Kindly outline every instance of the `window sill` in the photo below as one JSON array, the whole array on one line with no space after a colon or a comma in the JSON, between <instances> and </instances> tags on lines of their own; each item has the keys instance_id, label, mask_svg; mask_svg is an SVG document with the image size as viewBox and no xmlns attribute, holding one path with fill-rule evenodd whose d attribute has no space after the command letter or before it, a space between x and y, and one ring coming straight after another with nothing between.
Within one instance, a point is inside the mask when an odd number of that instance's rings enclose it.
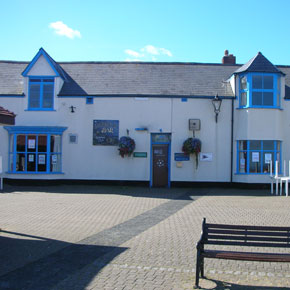
<instances>
[{"instance_id":1,"label":"window sill","mask_svg":"<svg viewBox=\"0 0 290 290\"><path fill-rule=\"evenodd\" d=\"M49 174L47 175L56 174L65 174L62 172L19 172L7 171L6 174L31 174L35 175L36 173L36 175L41 174Z\"/></svg>"},{"instance_id":2,"label":"window sill","mask_svg":"<svg viewBox=\"0 0 290 290\"><path fill-rule=\"evenodd\" d=\"M237 110L248 109L277 109L282 111L283 109L280 107L267 107L259 106L261 107L255 106L256 107L250 106L246 106L248 107L240 107L236 108Z\"/></svg>"},{"instance_id":3,"label":"window sill","mask_svg":"<svg viewBox=\"0 0 290 290\"><path fill-rule=\"evenodd\" d=\"M24 111L30 111L28 112L34 111L38 111L36 112L41 111L57 111L54 109L44 109L38 108L40 109L27 109Z\"/></svg>"}]
</instances>

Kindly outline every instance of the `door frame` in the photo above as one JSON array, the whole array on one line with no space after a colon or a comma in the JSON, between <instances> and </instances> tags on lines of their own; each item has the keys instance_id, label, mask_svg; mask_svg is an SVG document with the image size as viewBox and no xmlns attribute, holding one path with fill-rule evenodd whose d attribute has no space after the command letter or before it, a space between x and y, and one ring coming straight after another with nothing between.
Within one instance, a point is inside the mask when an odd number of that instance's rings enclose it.
<instances>
[{"instance_id":1,"label":"door frame","mask_svg":"<svg viewBox=\"0 0 290 290\"><path fill-rule=\"evenodd\" d=\"M168 163L168 178L167 187L170 188L171 184L171 141L165 142L153 142L152 135L160 134L161 135L170 135L170 141L171 139L171 133L165 133L161 132L163 133L151 133L150 136L151 141L150 150L150 187L153 187L153 150L153 145L168 145L168 153L167 151L168 160L167 165Z\"/></svg>"}]
</instances>

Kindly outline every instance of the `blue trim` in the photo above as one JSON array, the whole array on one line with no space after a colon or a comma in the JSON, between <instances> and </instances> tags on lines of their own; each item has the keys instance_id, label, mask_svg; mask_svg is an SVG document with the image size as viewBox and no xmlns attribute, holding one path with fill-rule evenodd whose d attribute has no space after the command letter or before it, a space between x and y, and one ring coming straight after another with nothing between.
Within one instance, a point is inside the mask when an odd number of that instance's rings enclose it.
<instances>
[{"instance_id":1,"label":"blue trim","mask_svg":"<svg viewBox=\"0 0 290 290\"><path fill-rule=\"evenodd\" d=\"M12 98L10 97L15 98L24 98L25 96L25 94L24 93L17 95L18 94L14 94L8 95L10 94L4 95L0 94L0 99L1 97L6 98Z\"/></svg>"},{"instance_id":2,"label":"blue trim","mask_svg":"<svg viewBox=\"0 0 290 290\"><path fill-rule=\"evenodd\" d=\"M239 76L239 109L249 108L253 108L274 109L281 109L281 98L280 91L277 86L279 77L278 74L272 73L255 73L251 72L253 73L244 73ZM272 76L273 78L273 89L266 89L262 88L260 89L253 89L252 86L252 80L253 76L258 76L258 75L263 77L265 76ZM263 97L263 93L267 93L268 92L273 93L273 104L272 106L262 105L252 105L252 93L255 92L261 92L262 94L262 103L264 99ZM247 79L247 88L245 89L241 89L240 82L241 78L245 77L248 78ZM242 93L246 93L247 98L247 102L246 105L242 106L241 103L241 97ZM277 100L277 96L279 96L279 100ZM261 81L264 82L264 77ZM279 83L280 83L281 86L281 80Z\"/></svg>"},{"instance_id":3,"label":"blue trim","mask_svg":"<svg viewBox=\"0 0 290 290\"><path fill-rule=\"evenodd\" d=\"M61 135L68 127L48 126L4 126L3 128L7 130L10 134L14 133L15 134L36 134L49 133L59 135Z\"/></svg>"},{"instance_id":4,"label":"blue trim","mask_svg":"<svg viewBox=\"0 0 290 290\"><path fill-rule=\"evenodd\" d=\"M146 94L146 97L151 98L175 98L179 99L183 98L194 99L212 99L216 96L215 95L211 96L193 95L181 96L183 95L151 95ZM116 98L129 97L127 98L136 97L144 97L144 94L118 94L114 95L88 95L89 97L100 98ZM85 98L88 96L80 95L60 95L61 94L57 95L57 97L62 98ZM235 96L220 96L219 94L219 98L225 100L230 100L238 98Z\"/></svg>"},{"instance_id":5,"label":"blue trim","mask_svg":"<svg viewBox=\"0 0 290 290\"><path fill-rule=\"evenodd\" d=\"M92 97L88 97L90 96L86 97L86 104L93 104L94 102L94 98Z\"/></svg>"},{"instance_id":6,"label":"blue trim","mask_svg":"<svg viewBox=\"0 0 290 290\"><path fill-rule=\"evenodd\" d=\"M55 109L51 109L47 108L42 109L36 108L38 109L29 108L23 111L30 111L28 112L35 111L39 111L37 112L42 111L55 111L56 113L56 110Z\"/></svg>"},{"instance_id":7,"label":"blue trim","mask_svg":"<svg viewBox=\"0 0 290 290\"><path fill-rule=\"evenodd\" d=\"M171 133L166 133L162 132L160 133L151 133L150 136L151 140L150 141L151 144L150 149L150 186L151 188L153 185L153 150L152 152L153 145L168 145L168 180L167 187L170 188L171 184L171 141L169 142L153 142L152 139L152 135L155 134L159 134L170 135L171 137Z\"/></svg>"},{"instance_id":8,"label":"blue trim","mask_svg":"<svg viewBox=\"0 0 290 290\"><path fill-rule=\"evenodd\" d=\"M281 173L282 171L282 166L281 162L282 158L282 141L278 140L237 140L237 150L236 155L237 159L236 164L236 170L235 174L246 175L269 175L270 173L271 172L264 173L263 170L264 161L264 157L263 152L269 153L273 153L274 159L275 160L277 160L277 155L279 152L279 171L277 172ZM251 152L259 152L261 156L260 157L260 169L259 167L260 172L250 172L250 156ZM245 168L245 172L239 172L240 162L240 152L246 152L247 154L247 167ZM264 141L273 141L274 143L274 150L270 150L266 149L264 151ZM257 150L250 149L250 142L252 141L259 141L261 145L261 149L257 149ZM247 149L245 150L239 150L239 142L242 141L246 141L247 143ZM277 150L277 145L279 141L280 143L280 150ZM273 171L274 173L275 164L273 164Z\"/></svg>"},{"instance_id":9,"label":"blue trim","mask_svg":"<svg viewBox=\"0 0 290 290\"><path fill-rule=\"evenodd\" d=\"M35 56L22 73L22 76L27 77L29 72L31 69L41 56L45 56L44 57L55 73L57 77L61 77L54 65L50 59L50 56L45 52L43 48L40 48L40 49L36 55Z\"/></svg>"},{"instance_id":10,"label":"blue trim","mask_svg":"<svg viewBox=\"0 0 290 290\"><path fill-rule=\"evenodd\" d=\"M29 77L28 86L28 111L32 110L43 111L50 111L54 110L54 98L55 82L55 78L51 76L32 76L34 77ZM30 86L34 84L38 84L39 86L39 107L33 108L30 107ZM44 90L44 85L46 84L50 84L53 86L52 91L52 106L48 108L44 108L43 106ZM44 80L51 80L51 82L44 82ZM40 80L36 82L32 82L32 80Z\"/></svg>"}]
</instances>

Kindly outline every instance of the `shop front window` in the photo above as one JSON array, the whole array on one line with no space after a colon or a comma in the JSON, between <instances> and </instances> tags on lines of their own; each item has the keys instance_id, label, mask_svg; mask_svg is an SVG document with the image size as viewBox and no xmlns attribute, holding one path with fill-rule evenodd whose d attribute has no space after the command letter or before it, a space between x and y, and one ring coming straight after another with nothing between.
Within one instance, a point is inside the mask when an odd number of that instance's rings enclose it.
<instances>
[{"instance_id":1,"label":"shop front window","mask_svg":"<svg viewBox=\"0 0 290 290\"><path fill-rule=\"evenodd\" d=\"M270 174L270 165L272 162L272 169L275 173L275 161L278 161L281 165L281 142L273 140L244 140L238 141L237 148L237 173L246 174Z\"/></svg>"}]
</instances>

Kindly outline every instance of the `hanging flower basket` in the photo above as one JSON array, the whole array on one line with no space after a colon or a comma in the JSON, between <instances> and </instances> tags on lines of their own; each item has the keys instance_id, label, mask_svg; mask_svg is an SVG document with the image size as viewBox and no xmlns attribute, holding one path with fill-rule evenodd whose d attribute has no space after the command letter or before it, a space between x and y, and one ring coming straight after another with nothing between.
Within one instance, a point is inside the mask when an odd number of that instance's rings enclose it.
<instances>
[{"instance_id":1,"label":"hanging flower basket","mask_svg":"<svg viewBox=\"0 0 290 290\"><path fill-rule=\"evenodd\" d=\"M125 155L130 156L131 156L135 149L135 142L132 138L125 136L124 136L120 138L119 143L119 153L123 159Z\"/></svg>"},{"instance_id":2,"label":"hanging flower basket","mask_svg":"<svg viewBox=\"0 0 290 290\"><path fill-rule=\"evenodd\" d=\"M201 151L201 141L197 138L189 138L185 140L183 144L182 151L187 155L194 154L196 158L196 170L198 167L198 156Z\"/></svg>"}]
</instances>

